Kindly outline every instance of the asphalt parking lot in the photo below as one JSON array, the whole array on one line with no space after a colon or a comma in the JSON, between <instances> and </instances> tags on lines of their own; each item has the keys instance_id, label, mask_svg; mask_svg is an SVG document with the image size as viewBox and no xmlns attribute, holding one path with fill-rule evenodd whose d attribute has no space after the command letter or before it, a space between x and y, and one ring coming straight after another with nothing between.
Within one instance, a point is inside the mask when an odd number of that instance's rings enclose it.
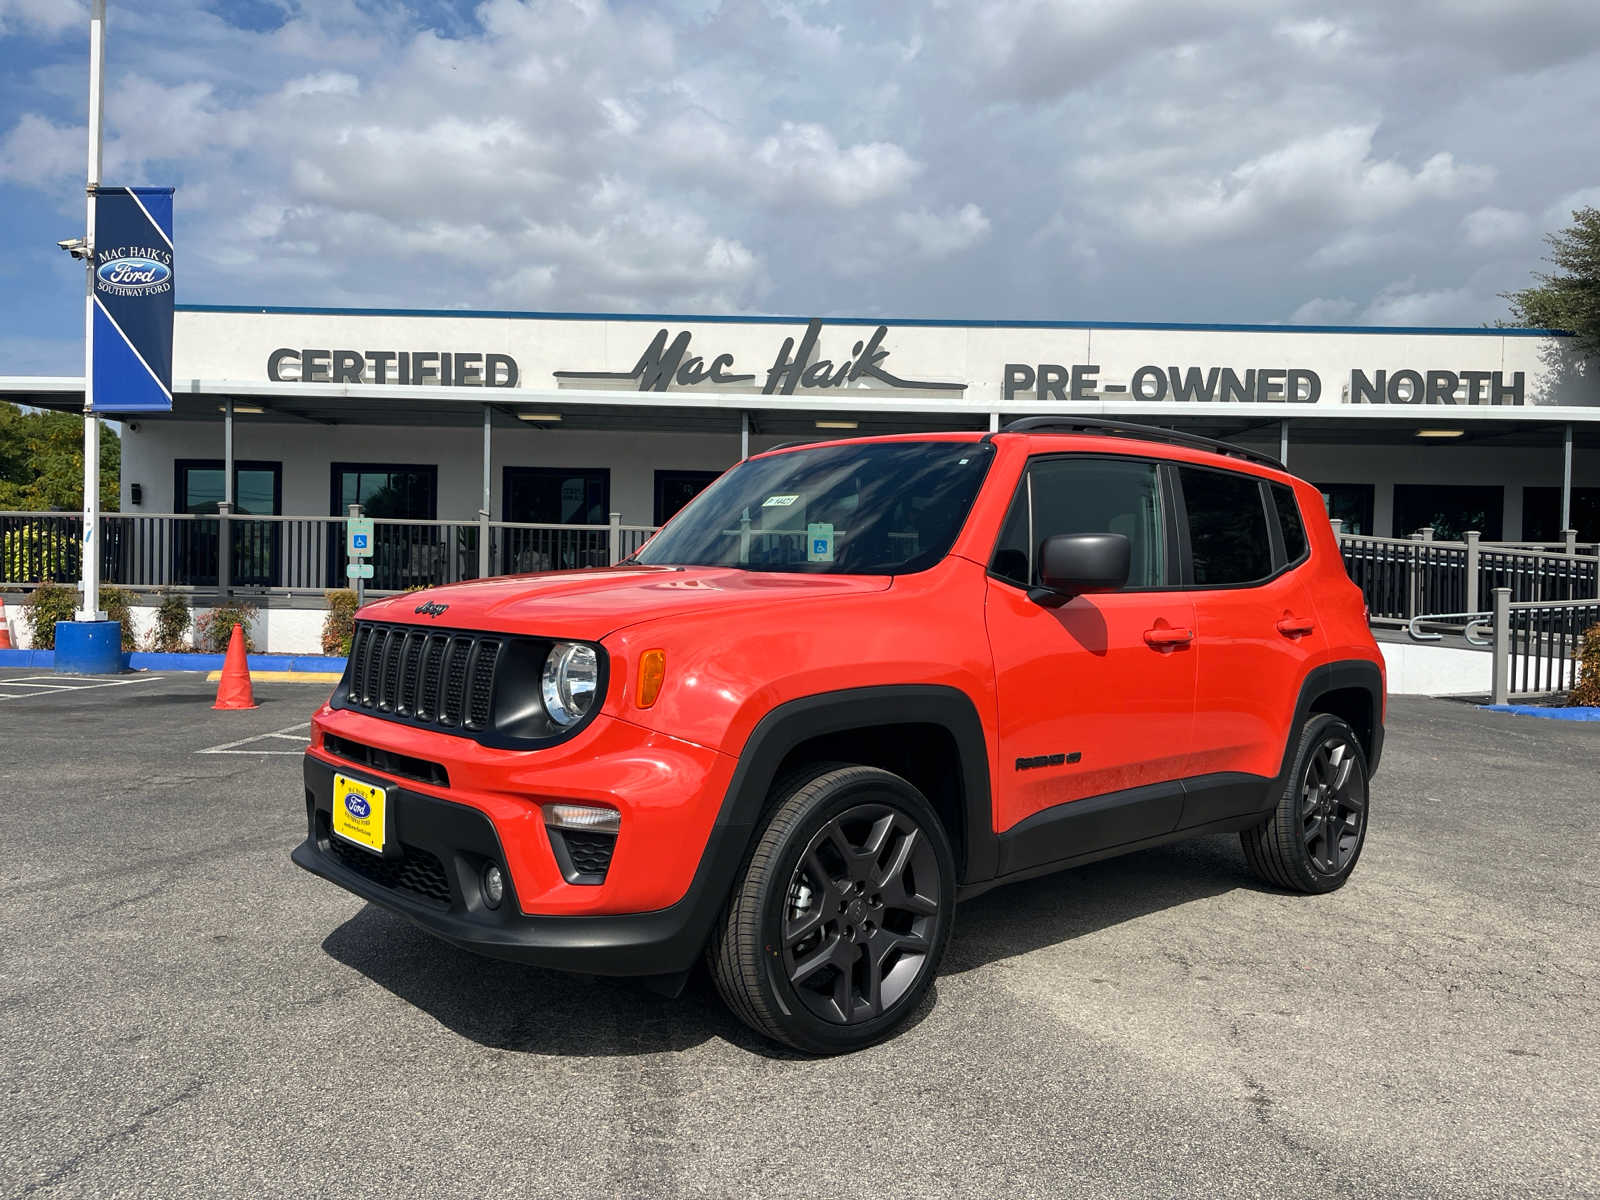
<instances>
[{"instance_id":1,"label":"asphalt parking lot","mask_svg":"<svg viewBox=\"0 0 1600 1200\"><path fill-rule=\"evenodd\" d=\"M1600 727L1487 714L1450 701L1394 700L1367 851L1349 887L1327 898L1286 897L1255 885L1232 838L1205 839L995 891L964 906L933 1000L903 1037L852 1057L814 1062L773 1050L724 1012L704 978L673 1002L631 986L477 960L289 865L304 828L298 757L307 718L327 686L257 682L259 710L213 713L214 686L188 675L50 691L37 672L0 672L0 1194L15 1196L807 1196L1472 1197L1600 1195L1600 970L1594 885L1600 818Z\"/></svg>"}]
</instances>

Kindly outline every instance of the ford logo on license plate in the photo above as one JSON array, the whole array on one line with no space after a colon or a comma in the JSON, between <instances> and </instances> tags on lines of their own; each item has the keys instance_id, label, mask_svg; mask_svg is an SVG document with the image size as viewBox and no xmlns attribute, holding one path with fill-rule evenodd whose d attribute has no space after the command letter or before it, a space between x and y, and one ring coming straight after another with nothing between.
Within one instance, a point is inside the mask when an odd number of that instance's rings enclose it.
<instances>
[{"instance_id":1,"label":"ford logo on license plate","mask_svg":"<svg viewBox=\"0 0 1600 1200\"><path fill-rule=\"evenodd\" d=\"M347 810L352 816L358 819L366 819L370 814L371 809L367 800L355 794L347 794L344 798L344 803Z\"/></svg>"}]
</instances>

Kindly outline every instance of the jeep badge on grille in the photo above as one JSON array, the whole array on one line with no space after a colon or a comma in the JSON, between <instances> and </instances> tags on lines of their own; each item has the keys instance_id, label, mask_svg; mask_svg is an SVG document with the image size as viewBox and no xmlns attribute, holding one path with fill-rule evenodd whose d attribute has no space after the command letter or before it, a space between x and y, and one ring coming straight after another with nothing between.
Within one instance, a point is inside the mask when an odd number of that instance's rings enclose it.
<instances>
[{"instance_id":1,"label":"jeep badge on grille","mask_svg":"<svg viewBox=\"0 0 1600 1200\"><path fill-rule=\"evenodd\" d=\"M417 614L437 617L443 615L447 610L449 606L446 604L428 601L417 606L414 611Z\"/></svg>"}]
</instances>

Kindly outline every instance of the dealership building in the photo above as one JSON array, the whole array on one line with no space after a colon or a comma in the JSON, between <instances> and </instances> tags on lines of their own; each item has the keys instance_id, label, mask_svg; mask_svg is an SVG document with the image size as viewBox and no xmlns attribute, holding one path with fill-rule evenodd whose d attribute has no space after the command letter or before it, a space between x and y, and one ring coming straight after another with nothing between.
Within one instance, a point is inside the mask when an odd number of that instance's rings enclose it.
<instances>
[{"instance_id":1,"label":"dealership building","mask_svg":"<svg viewBox=\"0 0 1600 1200\"><path fill-rule=\"evenodd\" d=\"M918 320L180 306L174 320L173 411L124 421L120 499L123 513L209 513L229 499L236 514L337 517L358 501L374 516L411 521L478 521L574 525L657 525L742 455L787 442L890 432L998 428L1014 417L1052 412L1171 426L1264 449L1319 486L1348 531L1397 536L1431 525L1444 537L1475 527L1485 539L1555 541L1570 527L1584 540L1600 540L1600 381L1563 335L1531 330ZM0 379L0 395L27 404L78 411L82 379Z\"/></svg>"}]
</instances>

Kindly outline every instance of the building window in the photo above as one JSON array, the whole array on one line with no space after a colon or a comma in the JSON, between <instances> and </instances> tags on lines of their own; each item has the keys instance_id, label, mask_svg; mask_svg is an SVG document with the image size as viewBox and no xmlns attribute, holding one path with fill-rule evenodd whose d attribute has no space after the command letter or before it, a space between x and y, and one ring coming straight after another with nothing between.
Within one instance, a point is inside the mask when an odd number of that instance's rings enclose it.
<instances>
[{"instance_id":1,"label":"building window","mask_svg":"<svg viewBox=\"0 0 1600 1200\"><path fill-rule=\"evenodd\" d=\"M609 522L609 471L605 469L585 469L506 467L504 476L503 505L504 520L518 523L604 525Z\"/></svg>"},{"instance_id":2,"label":"building window","mask_svg":"<svg viewBox=\"0 0 1600 1200\"><path fill-rule=\"evenodd\" d=\"M1485 541L1500 540L1503 535L1504 488L1500 486L1472 485L1396 484L1394 490L1394 528L1396 537L1407 537L1421 528L1432 526L1436 540L1460 541L1466 531L1477 530Z\"/></svg>"},{"instance_id":3,"label":"building window","mask_svg":"<svg viewBox=\"0 0 1600 1200\"><path fill-rule=\"evenodd\" d=\"M719 477L719 472L658 470L654 474L654 525L663 525L709 484Z\"/></svg>"},{"instance_id":4,"label":"building window","mask_svg":"<svg viewBox=\"0 0 1600 1200\"><path fill-rule=\"evenodd\" d=\"M234 519L230 521L230 577L233 585L248 587L280 587L281 566L279 553L281 532L278 522L238 519L242 516L276 516L280 513L282 486L282 463L258 461L234 461ZM218 526L216 522L181 522L172 544L174 578L200 587L218 584ZM175 495L177 512L214 517L224 497L225 461L181 459L175 461Z\"/></svg>"},{"instance_id":5,"label":"building window","mask_svg":"<svg viewBox=\"0 0 1600 1200\"><path fill-rule=\"evenodd\" d=\"M503 509L505 521L526 524L607 526L610 520L609 470L604 469L507 467L504 472ZM502 530L497 553L501 573L521 573L607 565L609 561L609 534L606 529Z\"/></svg>"},{"instance_id":6,"label":"building window","mask_svg":"<svg viewBox=\"0 0 1600 1200\"><path fill-rule=\"evenodd\" d=\"M361 503L365 517L423 522L437 519L437 466L342 462L331 464L331 514L345 516L351 504ZM377 590L396 590L448 582L464 575L468 561L475 567L475 551L470 547L453 544L449 531L437 527L378 524L374 529L370 564L374 571L368 586ZM346 566L344 538L330 538L327 549L330 578L344 579Z\"/></svg>"},{"instance_id":7,"label":"building window","mask_svg":"<svg viewBox=\"0 0 1600 1200\"><path fill-rule=\"evenodd\" d=\"M1557 487L1539 486L1524 488L1522 537L1528 541L1560 542L1562 533L1560 515L1561 488ZM1571 527L1577 531L1577 540L1581 542L1600 542L1600 488L1590 487L1572 488L1570 520Z\"/></svg>"},{"instance_id":8,"label":"building window","mask_svg":"<svg viewBox=\"0 0 1600 1200\"><path fill-rule=\"evenodd\" d=\"M1318 484L1329 518L1342 520L1342 532L1350 534L1373 535L1374 484L1333 483Z\"/></svg>"},{"instance_id":9,"label":"building window","mask_svg":"<svg viewBox=\"0 0 1600 1200\"><path fill-rule=\"evenodd\" d=\"M334 463L331 468L332 516L344 516L351 504L361 503L365 516L414 520L434 520L437 516L437 466L352 463Z\"/></svg>"}]
</instances>

